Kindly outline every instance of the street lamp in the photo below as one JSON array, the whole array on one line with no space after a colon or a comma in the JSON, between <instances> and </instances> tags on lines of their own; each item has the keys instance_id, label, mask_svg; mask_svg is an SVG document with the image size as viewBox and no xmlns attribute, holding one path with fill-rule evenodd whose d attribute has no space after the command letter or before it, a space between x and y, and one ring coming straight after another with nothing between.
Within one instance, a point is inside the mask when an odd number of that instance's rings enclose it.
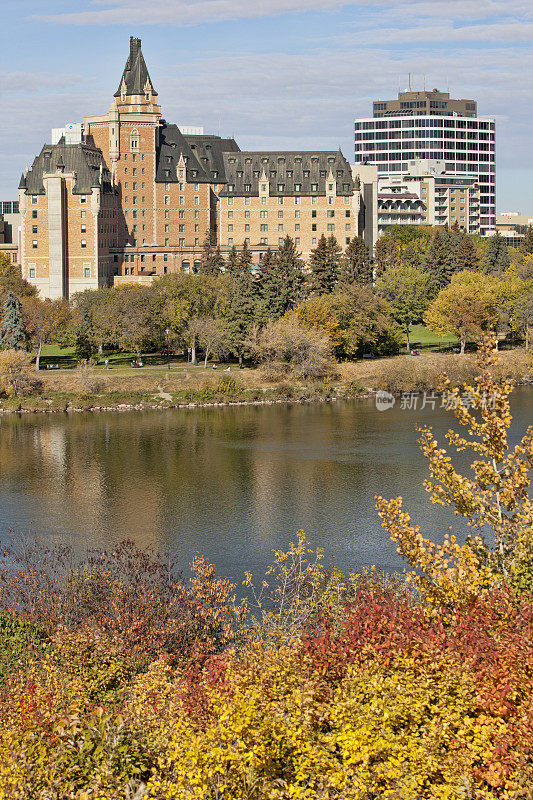
<instances>
[{"instance_id":1,"label":"street lamp","mask_svg":"<svg viewBox=\"0 0 533 800\"><path fill-rule=\"evenodd\" d=\"M166 328L165 332L166 336L167 350L167 369L170 370L170 358L169 339L170 329Z\"/></svg>"}]
</instances>

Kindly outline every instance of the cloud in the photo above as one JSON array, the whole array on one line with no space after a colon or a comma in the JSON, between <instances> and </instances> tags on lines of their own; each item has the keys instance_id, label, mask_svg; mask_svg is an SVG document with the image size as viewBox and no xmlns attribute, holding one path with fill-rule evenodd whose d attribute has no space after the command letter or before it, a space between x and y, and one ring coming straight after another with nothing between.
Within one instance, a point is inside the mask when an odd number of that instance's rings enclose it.
<instances>
[{"instance_id":1,"label":"cloud","mask_svg":"<svg viewBox=\"0 0 533 800\"><path fill-rule=\"evenodd\" d=\"M66 89L82 82L81 76L75 75L47 73L45 72L17 72L9 73L0 71L0 96L14 93L18 94L23 93L40 93L44 91L60 89Z\"/></svg>"},{"instance_id":2,"label":"cloud","mask_svg":"<svg viewBox=\"0 0 533 800\"><path fill-rule=\"evenodd\" d=\"M387 12L403 16L407 15L412 19L441 17L447 20L457 15L458 19L472 18L485 19L503 16L532 14L530 0L507 0L503 2L492 0L407 0L375 0L371 3L367 0L264 0L250 4L249 0L151 0L148 14L145 0L96 0L87 4L86 10L66 13L35 15L31 18L56 23L78 25L94 25L131 24L154 25L171 24L182 26L204 22L213 22L224 20L268 17L282 14L314 11L332 11L345 6L359 7L363 10L370 10L374 13Z\"/></svg>"}]
</instances>

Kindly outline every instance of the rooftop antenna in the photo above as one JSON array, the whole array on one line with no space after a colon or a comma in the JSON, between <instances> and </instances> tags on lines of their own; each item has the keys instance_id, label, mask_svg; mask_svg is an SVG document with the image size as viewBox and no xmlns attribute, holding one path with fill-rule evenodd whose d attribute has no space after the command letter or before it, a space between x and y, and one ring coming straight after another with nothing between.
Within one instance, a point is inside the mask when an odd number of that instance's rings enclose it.
<instances>
[{"instance_id":1,"label":"rooftop antenna","mask_svg":"<svg viewBox=\"0 0 533 800\"><path fill-rule=\"evenodd\" d=\"M409 91L411 91L411 74L409 71L408 76L408 81Z\"/></svg>"},{"instance_id":2,"label":"rooftop antenna","mask_svg":"<svg viewBox=\"0 0 533 800\"><path fill-rule=\"evenodd\" d=\"M424 93L426 90L426 75L424 75L423 77L423 81Z\"/></svg>"}]
</instances>

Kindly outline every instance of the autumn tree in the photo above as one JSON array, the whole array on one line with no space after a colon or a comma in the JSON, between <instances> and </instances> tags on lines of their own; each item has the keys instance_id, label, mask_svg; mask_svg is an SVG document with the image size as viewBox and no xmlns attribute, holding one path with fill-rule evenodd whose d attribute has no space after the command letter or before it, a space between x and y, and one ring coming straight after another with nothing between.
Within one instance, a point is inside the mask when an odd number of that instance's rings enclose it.
<instances>
[{"instance_id":1,"label":"autumn tree","mask_svg":"<svg viewBox=\"0 0 533 800\"><path fill-rule=\"evenodd\" d=\"M533 288L529 288L519 294L515 301L514 310L514 320L515 328L523 334L525 338L525 348L528 352L530 348L530 335L533 328Z\"/></svg>"},{"instance_id":2,"label":"autumn tree","mask_svg":"<svg viewBox=\"0 0 533 800\"><path fill-rule=\"evenodd\" d=\"M4 303L8 293L10 292L20 299L31 296L36 296L38 292L36 287L31 284L22 277L20 267L11 263L3 253L4 259L0 267L0 304Z\"/></svg>"},{"instance_id":3,"label":"autumn tree","mask_svg":"<svg viewBox=\"0 0 533 800\"><path fill-rule=\"evenodd\" d=\"M110 313L114 322L114 330L113 337L122 349L135 351L137 358L141 358L142 350L161 336L162 329L161 316L157 311L158 306L157 297L150 287L135 285L127 285L113 291L110 307Z\"/></svg>"},{"instance_id":4,"label":"autumn tree","mask_svg":"<svg viewBox=\"0 0 533 800\"><path fill-rule=\"evenodd\" d=\"M455 536L445 532L442 545L422 536L418 525L412 525L409 514L403 510L401 497L389 500L377 496L377 507L383 526L397 545L400 554L412 568L409 579L432 603L443 606L472 604L482 590L498 579L505 578L513 564L522 535L533 527L533 508L528 492L533 461L533 426L513 449L509 449L508 434L512 418L509 400L513 387L512 382L496 380L493 373L497 361L494 338L486 334L481 341L478 357L479 374L471 385L455 388L446 377L440 388L445 394L448 406L465 432L450 429L446 436L449 445L459 452L469 451L473 454L472 471L466 476L457 471L447 450L441 446L428 426L419 427L421 449L429 463L430 478L423 483L433 502L454 510L476 534L460 547Z\"/></svg>"},{"instance_id":5,"label":"autumn tree","mask_svg":"<svg viewBox=\"0 0 533 800\"><path fill-rule=\"evenodd\" d=\"M368 286L372 284L373 278L372 260L367 243L360 237L356 236L351 238L342 258L339 270L338 280L340 285L345 286L353 284Z\"/></svg>"},{"instance_id":6,"label":"autumn tree","mask_svg":"<svg viewBox=\"0 0 533 800\"><path fill-rule=\"evenodd\" d=\"M527 228L520 248L524 255L533 255L533 225L529 224Z\"/></svg>"},{"instance_id":7,"label":"autumn tree","mask_svg":"<svg viewBox=\"0 0 533 800\"><path fill-rule=\"evenodd\" d=\"M154 285L153 289L159 297L159 304L161 308L161 319L163 328L169 328L174 339L184 341L192 350L192 362L196 359L195 345L196 341L195 337L191 338L184 334L188 321L194 317L215 316L223 316L228 296L227 276L173 274L164 276Z\"/></svg>"},{"instance_id":8,"label":"autumn tree","mask_svg":"<svg viewBox=\"0 0 533 800\"><path fill-rule=\"evenodd\" d=\"M229 296L224 315L225 337L229 348L238 358L241 365L250 333L257 319L257 307L259 296L259 281L253 276L248 268L236 276L231 282L229 290Z\"/></svg>"},{"instance_id":9,"label":"autumn tree","mask_svg":"<svg viewBox=\"0 0 533 800\"><path fill-rule=\"evenodd\" d=\"M225 349L226 339L223 321L214 317L205 317L195 317L189 320L186 330L186 335L189 340L197 342L204 352L204 367L207 367L208 360L211 355L220 356Z\"/></svg>"},{"instance_id":10,"label":"autumn tree","mask_svg":"<svg viewBox=\"0 0 533 800\"><path fill-rule=\"evenodd\" d=\"M382 236L376 241L374 252L374 258L376 273L377 277L383 275L387 270L400 264L400 254L398 244L391 238L386 236Z\"/></svg>"},{"instance_id":11,"label":"autumn tree","mask_svg":"<svg viewBox=\"0 0 533 800\"><path fill-rule=\"evenodd\" d=\"M461 353L464 353L467 340L480 338L483 333L495 326L498 318L499 294L499 286L496 280L479 272L462 271L454 275L449 285L440 292L426 312L424 320L430 329L442 334L455 334L460 340Z\"/></svg>"},{"instance_id":12,"label":"autumn tree","mask_svg":"<svg viewBox=\"0 0 533 800\"><path fill-rule=\"evenodd\" d=\"M10 350L22 348L25 338L25 331L21 305L20 301L12 292L8 292L6 299L4 303L2 320L0 326L0 350Z\"/></svg>"},{"instance_id":13,"label":"autumn tree","mask_svg":"<svg viewBox=\"0 0 533 800\"><path fill-rule=\"evenodd\" d=\"M466 233L462 233L460 237L454 253L454 271L471 270L476 270L479 266L479 256L473 241L471 237Z\"/></svg>"},{"instance_id":14,"label":"autumn tree","mask_svg":"<svg viewBox=\"0 0 533 800\"><path fill-rule=\"evenodd\" d=\"M24 298L23 311L27 335L36 350L35 370L39 372L41 354L43 345L57 343L62 334L66 331L70 317L69 305L64 299L52 300L48 298L42 300L36 297Z\"/></svg>"},{"instance_id":15,"label":"autumn tree","mask_svg":"<svg viewBox=\"0 0 533 800\"><path fill-rule=\"evenodd\" d=\"M303 378L312 378L321 377L330 373L332 369L331 346L327 336L321 331L309 328L300 324L295 314L291 313L274 322L269 322L262 331L256 343L256 354L262 361L270 361L275 360L286 362L296 376Z\"/></svg>"},{"instance_id":16,"label":"autumn tree","mask_svg":"<svg viewBox=\"0 0 533 800\"><path fill-rule=\"evenodd\" d=\"M410 331L413 324L422 319L423 313L427 307L430 283L430 276L428 272L412 267L398 266L389 268L377 282L376 287L379 294L390 303L394 317L405 333L407 352L410 352Z\"/></svg>"}]
</instances>

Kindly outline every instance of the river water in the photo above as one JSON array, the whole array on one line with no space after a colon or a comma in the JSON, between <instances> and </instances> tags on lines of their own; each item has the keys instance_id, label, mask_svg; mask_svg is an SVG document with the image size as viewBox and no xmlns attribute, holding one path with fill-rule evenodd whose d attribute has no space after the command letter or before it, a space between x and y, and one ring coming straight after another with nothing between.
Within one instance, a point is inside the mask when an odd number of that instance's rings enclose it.
<instances>
[{"instance_id":1,"label":"river water","mask_svg":"<svg viewBox=\"0 0 533 800\"><path fill-rule=\"evenodd\" d=\"M77 548L106 545L128 537L140 546L169 547L185 568L196 550L214 562L219 572L240 581L246 569L261 575L275 548L285 548L300 527L306 531L311 545L325 548L325 560L347 570L373 564L392 571L402 565L374 510L374 495L403 496L406 507L425 533L438 538L456 520L451 512L432 505L422 485L427 466L417 444L416 423L431 424L441 441L454 416L440 409L402 410L399 405L380 413L372 399L328 404L256 406L117 413L108 412L41 415L6 415L0 418L0 540L5 541L15 532L28 532L49 542L71 543ZM521 388L513 394L513 444L533 421L533 389Z\"/></svg>"}]
</instances>

